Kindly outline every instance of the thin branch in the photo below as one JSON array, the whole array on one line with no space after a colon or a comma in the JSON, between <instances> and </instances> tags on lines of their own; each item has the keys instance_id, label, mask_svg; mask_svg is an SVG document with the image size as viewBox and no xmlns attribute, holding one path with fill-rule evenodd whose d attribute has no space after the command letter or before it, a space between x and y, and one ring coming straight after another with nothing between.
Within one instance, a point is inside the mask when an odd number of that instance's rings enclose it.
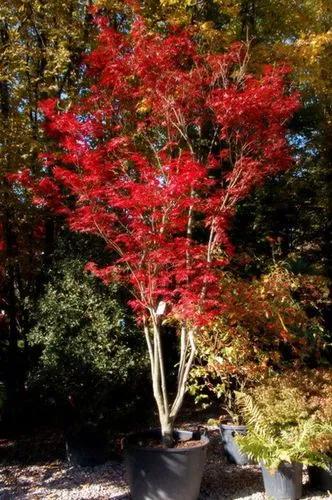
<instances>
[{"instance_id":1,"label":"thin branch","mask_svg":"<svg viewBox=\"0 0 332 500\"><path fill-rule=\"evenodd\" d=\"M178 371L178 385L180 385L181 381L182 380L184 371L185 363L189 341L187 338L186 328L184 325L181 327L180 340L180 361Z\"/></svg>"},{"instance_id":2,"label":"thin branch","mask_svg":"<svg viewBox=\"0 0 332 500\"><path fill-rule=\"evenodd\" d=\"M154 337L154 341L156 345L156 349L157 359L155 357L155 362L159 364L159 368L161 387L161 391L163 399L164 412L167 416L169 408L168 405L168 400L166 382L163 357L161 340L160 333L160 329L157 318L153 312L152 321L153 321Z\"/></svg>"},{"instance_id":3,"label":"thin branch","mask_svg":"<svg viewBox=\"0 0 332 500\"><path fill-rule=\"evenodd\" d=\"M170 414L170 418L174 419L176 416L182 404L183 400L186 390L186 385L189 375L194 359L196 351L194 336L194 330L190 329L188 333L189 342L190 342L191 351L188 359L186 363L184 372L177 389L177 394L172 406Z\"/></svg>"},{"instance_id":4,"label":"thin branch","mask_svg":"<svg viewBox=\"0 0 332 500\"><path fill-rule=\"evenodd\" d=\"M153 352L153 348L150 335L149 328L146 319L144 315L143 320L144 332L148 349L150 359L151 371L152 376L153 378L154 367L155 361Z\"/></svg>"}]
</instances>

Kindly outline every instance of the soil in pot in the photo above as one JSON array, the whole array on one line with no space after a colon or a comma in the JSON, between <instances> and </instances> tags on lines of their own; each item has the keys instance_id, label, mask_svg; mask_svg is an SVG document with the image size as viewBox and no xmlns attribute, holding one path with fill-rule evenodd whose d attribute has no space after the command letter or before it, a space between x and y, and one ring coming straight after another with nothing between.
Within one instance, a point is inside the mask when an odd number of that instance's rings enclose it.
<instances>
[{"instance_id":1,"label":"soil in pot","mask_svg":"<svg viewBox=\"0 0 332 500\"><path fill-rule=\"evenodd\" d=\"M65 436L67 460L72 465L78 465L83 467L100 465L106 462L108 458L107 441L105 434L96 427L92 425L87 425L79 429L71 429L67 430Z\"/></svg>"},{"instance_id":2,"label":"soil in pot","mask_svg":"<svg viewBox=\"0 0 332 500\"><path fill-rule=\"evenodd\" d=\"M195 436L195 433L187 431L175 431L174 435L177 445L173 448L164 448L160 445L161 441L161 430L152 430L144 433L134 434L127 438L125 454L125 461L132 500L197 500L200 488L209 440L206 436Z\"/></svg>"},{"instance_id":3,"label":"soil in pot","mask_svg":"<svg viewBox=\"0 0 332 500\"><path fill-rule=\"evenodd\" d=\"M226 456L229 462L238 465L246 465L250 463L250 461L247 455L242 453L238 445L235 440L236 434L245 434L247 429L244 425L221 424L219 427L223 446Z\"/></svg>"},{"instance_id":4,"label":"soil in pot","mask_svg":"<svg viewBox=\"0 0 332 500\"><path fill-rule=\"evenodd\" d=\"M302 464L296 463L289 463L283 462L276 471L272 472L262 465L262 471L265 490L268 497L271 497L276 500L282 500L287 499L292 500L296 500L300 498L302 494Z\"/></svg>"},{"instance_id":5,"label":"soil in pot","mask_svg":"<svg viewBox=\"0 0 332 500\"><path fill-rule=\"evenodd\" d=\"M332 491L332 465L330 465L329 470L314 466L308 466L309 481L311 487L323 491Z\"/></svg>"}]
</instances>

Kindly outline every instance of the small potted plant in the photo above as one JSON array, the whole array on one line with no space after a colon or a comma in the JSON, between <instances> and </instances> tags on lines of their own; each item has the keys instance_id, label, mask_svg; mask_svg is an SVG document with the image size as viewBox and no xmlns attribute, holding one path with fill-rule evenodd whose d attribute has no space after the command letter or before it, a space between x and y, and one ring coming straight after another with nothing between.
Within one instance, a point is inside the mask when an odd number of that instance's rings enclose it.
<instances>
[{"instance_id":1,"label":"small potted plant","mask_svg":"<svg viewBox=\"0 0 332 500\"><path fill-rule=\"evenodd\" d=\"M219 418L211 419L219 428L223 450L229 462L238 465L245 465L249 463L249 457L242 453L238 446L235 438L237 434L244 434L246 430L242 416L237 407L234 395L236 390L244 389L245 384L242 370L243 364L239 363L243 351L239 347L238 343L239 337L233 338L228 330L221 328L221 324L225 321L224 317L217 320L212 327L203 331L197 342L197 348L198 352L196 362L192 368L188 387L190 394L194 397L195 403L205 409L216 402L222 401Z\"/></svg>"},{"instance_id":2,"label":"small potted plant","mask_svg":"<svg viewBox=\"0 0 332 500\"><path fill-rule=\"evenodd\" d=\"M238 465L246 465L250 462L248 456L242 453L235 439L237 434L244 434L246 430L241 413L238 411L234 395L235 395L234 389L239 389L241 384L238 378L225 372L226 369L215 371L216 363L213 364L214 368L206 364L202 366L202 361L207 353L206 344L203 355L202 349L201 338L198 341L198 351L199 355L196 363L192 370L188 386L189 393L194 397L195 404L205 409L213 405L217 401L222 400L224 404L221 407L221 415L217 418L210 418L206 424L216 426L219 428L223 450L229 462ZM210 362L214 354L209 349Z\"/></svg>"},{"instance_id":3,"label":"small potted plant","mask_svg":"<svg viewBox=\"0 0 332 500\"><path fill-rule=\"evenodd\" d=\"M238 393L237 398L247 425L247 435L236 437L240 449L261 464L265 489L268 496L278 499L290 498L294 500L301 497L302 491L302 465L317 465L324 468L328 465L328 457L320 452L315 450L312 445L313 441L332 432L332 427L330 423L319 421L310 410L304 388L300 389L292 384L292 378L277 376L247 393Z\"/></svg>"},{"instance_id":4,"label":"small potted plant","mask_svg":"<svg viewBox=\"0 0 332 500\"><path fill-rule=\"evenodd\" d=\"M80 97L78 102L69 105L48 98L42 106L46 121L46 129L57 141L56 153L45 157L45 178L35 185L36 201L46 204L67 217L71 230L99 235L105 243L109 258L109 263L90 263L87 268L106 282L119 281L132 293L130 302L145 340L150 361L152 387L160 423L159 430L131 436L127 439L127 466L132 498L194 500L198 497L208 439L200 434L176 431L175 422L183 403L190 371L196 352L196 342L202 330L221 310L220 295L223 270L234 251L227 232L237 202L262 183L265 177L285 171L292 164L286 138L286 123L298 107L298 96L287 89L284 69L266 68L262 76L246 76L247 48L240 44L234 45L227 54L204 54L187 30L166 27L162 33L153 33L135 12L132 25L126 20L124 26L110 27L107 18L96 18L100 27L99 44L86 60L93 83ZM166 324L171 322L177 333L179 360L176 380L171 391L164 356Z\"/></svg>"},{"instance_id":5,"label":"small potted plant","mask_svg":"<svg viewBox=\"0 0 332 500\"><path fill-rule=\"evenodd\" d=\"M242 417L241 413L238 409L235 401L232 400L231 405L224 407L225 412L220 418L219 426L224 452L229 462L238 465L246 465L250 463L250 459L248 455L241 450L237 442L237 436L246 434L247 428Z\"/></svg>"}]
</instances>

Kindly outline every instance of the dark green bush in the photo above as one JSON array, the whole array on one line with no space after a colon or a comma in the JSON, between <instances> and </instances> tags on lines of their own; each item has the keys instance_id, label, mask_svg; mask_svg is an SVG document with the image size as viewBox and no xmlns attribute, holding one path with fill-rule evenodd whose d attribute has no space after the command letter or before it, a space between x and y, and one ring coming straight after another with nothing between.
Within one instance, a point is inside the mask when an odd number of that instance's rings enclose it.
<instances>
[{"instance_id":1,"label":"dark green bush","mask_svg":"<svg viewBox=\"0 0 332 500\"><path fill-rule=\"evenodd\" d=\"M30 387L38 391L45 400L52 401L68 421L85 422L124 423L144 397L145 379L147 375L144 340L136 326L126 306L126 298L123 291L116 285L107 287L98 280L84 272L83 265L78 259L74 260L66 259L56 268L34 314L35 323L28 336L29 344L39 356L37 367L30 372L29 383Z\"/></svg>"}]
</instances>

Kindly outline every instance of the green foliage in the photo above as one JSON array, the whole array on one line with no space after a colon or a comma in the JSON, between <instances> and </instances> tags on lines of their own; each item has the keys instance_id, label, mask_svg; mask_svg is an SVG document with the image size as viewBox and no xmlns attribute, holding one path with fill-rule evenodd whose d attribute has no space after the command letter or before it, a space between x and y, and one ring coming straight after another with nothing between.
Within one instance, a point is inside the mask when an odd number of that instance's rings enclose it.
<instances>
[{"instance_id":1,"label":"green foliage","mask_svg":"<svg viewBox=\"0 0 332 500\"><path fill-rule=\"evenodd\" d=\"M319 417L317 407L313 395L307 389L305 382L306 376L301 383L301 373L297 372L296 377L292 374L285 376L274 377L248 393L241 392L237 393L237 400L242 412L248 431L246 435L237 437L237 441L242 451L251 458L263 463L271 470L276 470L281 462L297 462L325 467L331 462L329 455L330 450L319 448L316 443L331 442L332 434L332 420ZM317 373L313 372L317 381Z\"/></svg>"},{"instance_id":2,"label":"green foliage","mask_svg":"<svg viewBox=\"0 0 332 500\"><path fill-rule=\"evenodd\" d=\"M208 406L215 396L221 402L233 420L237 415L234 397L234 390L241 390L254 385L270 375L287 370L289 366L303 367L309 364L322 362L326 341L320 308L328 295L327 281L322 276L298 275L281 265L276 264L258 278L249 279L230 272L224 273L222 299L224 306L224 311L210 327L203 331L197 340L197 360L192 370L189 389L197 404Z\"/></svg>"},{"instance_id":3,"label":"green foliage","mask_svg":"<svg viewBox=\"0 0 332 500\"><path fill-rule=\"evenodd\" d=\"M144 340L137 330L127 310L121 302L121 294L118 286L106 287L95 278L84 273L82 263L78 260L65 259L54 272L52 279L38 305L35 315L36 323L29 333L28 339L30 344L41 351L38 368L30 374L30 383L39 388L43 387L50 394L65 403L68 397L82 418L100 418L117 406L117 402L111 398L122 391L121 405L127 399L134 398L131 394L145 373L146 361L144 353ZM105 408L109 403L111 408Z\"/></svg>"}]
</instances>

